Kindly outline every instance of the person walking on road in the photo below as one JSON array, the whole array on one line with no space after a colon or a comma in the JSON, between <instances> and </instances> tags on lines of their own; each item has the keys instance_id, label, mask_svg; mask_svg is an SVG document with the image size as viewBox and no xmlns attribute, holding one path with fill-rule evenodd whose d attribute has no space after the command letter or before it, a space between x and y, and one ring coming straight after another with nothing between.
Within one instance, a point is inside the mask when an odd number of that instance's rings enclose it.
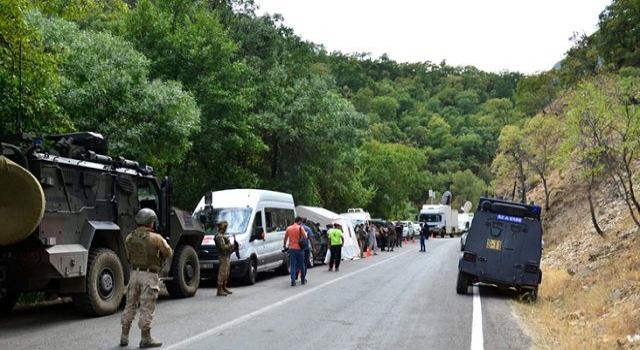
<instances>
[{"instance_id":1,"label":"person walking on road","mask_svg":"<svg viewBox=\"0 0 640 350\"><path fill-rule=\"evenodd\" d=\"M301 272L301 283L302 285L306 284L306 270L301 269L301 264L303 264L303 252L299 244L301 238L307 238L306 234L301 226L302 218L297 216L294 223L286 228L286 229L283 241L283 250L287 250L287 242L288 244L288 251L290 259L290 270L291 286L296 286L297 272L299 268Z\"/></svg>"},{"instance_id":2,"label":"person walking on road","mask_svg":"<svg viewBox=\"0 0 640 350\"><path fill-rule=\"evenodd\" d=\"M428 237L429 230L427 225L423 223L420 223L420 252L426 252L426 246L425 241Z\"/></svg>"},{"instance_id":3,"label":"person walking on road","mask_svg":"<svg viewBox=\"0 0 640 350\"><path fill-rule=\"evenodd\" d=\"M335 271L339 271L339 267L341 260L341 253L342 247L344 243L344 239L341 224L336 223L333 228L328 231L328 235L330 244L330 252L329 271L333 271L335 265Z\"/></svg>"},{"instance_id":4,"label":"person walking on road","mask_svg":"<svg viewBox=\"0 0 640 350\"><path fill-rule=\"evenodd\" d=\"M121 318L122 330L120 341L120 346L127 346L129 342L129 332L137 310L140 310L138 325L141 330L140 348L160 347L163 343L151 337L150 331L160 287L159 272L164 259L171 259L173 251L164 238L153 231L153 226L157 217L154 211L148 208L143 208L136 213L135 220L138 226L135 230L129 233L125 240L125 250L127 258L131 267L131 271L126 298L126 304Z\"/></svg>"},{"instance_id":5,"label":"person walking on road","mask_svg":"<svg viewBox=\"0 0 640 350\"><path fill-rule=\"evenodd\" d=\"M303 249L303 262L301 266L301 270L304 269L304 275L307 275L308 264L310 264L312 258L311 255L312 249L315 245L314 246L313 232L308 223L306 217L302 217L301 225L305 232L309 243L305 249Z\"/></svg>"},{"instance_id":6,"label":"person walking on road","mask_svg":"<svg viewBox=\"0 0 640 350\"><path fill-rule=\"evenodd\" d=\"M219 260L217 282L217 296L226 296L232 294L232 292L226 288L230 272L230 255L235 251L235 246L225 235L228 225L228 221L221 221L217 223L217 231L214 240L219 256Z\"/></svg>"}]
</instances>

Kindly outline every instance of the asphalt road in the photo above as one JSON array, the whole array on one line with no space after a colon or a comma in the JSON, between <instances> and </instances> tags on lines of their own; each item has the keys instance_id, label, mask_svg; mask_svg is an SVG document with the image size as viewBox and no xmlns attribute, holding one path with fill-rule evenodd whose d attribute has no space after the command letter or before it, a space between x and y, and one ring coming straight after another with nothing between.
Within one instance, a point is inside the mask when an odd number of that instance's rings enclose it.
<instances>
[{"instance_id":1,"label":"asphalt road","mask_svg":"<svg viewBox=\"0 0 640 350\"><path fill-rule=\"evenodd\" d=\"M409 244L390 252L382 252L370 258L342 262L339 272L328 272L326 264L309 269L307 286L290 287L288 276L279 276L271 273L261 274L255 286L232 285L233 296L216 297L215 283L203 283L194 298L170 299L164 292L160 298L153 323L152 335L165 343L161 349L179 350L218 349L276 349L361 350L390 349L472 350L531 349L531 341L525 334L511 305L515 301L511 294L486 286L470 286L468 296L455 293L459 238L439 238L427 240L427 253L420 253L418 244ZM119 349L120 313L100 318L86 318L77 313L70 302L55 305L18 309L0 318L0 350L103 349ZM140 335L134 323L129 348L137 348Z\"/></svg>"}]
</instances>

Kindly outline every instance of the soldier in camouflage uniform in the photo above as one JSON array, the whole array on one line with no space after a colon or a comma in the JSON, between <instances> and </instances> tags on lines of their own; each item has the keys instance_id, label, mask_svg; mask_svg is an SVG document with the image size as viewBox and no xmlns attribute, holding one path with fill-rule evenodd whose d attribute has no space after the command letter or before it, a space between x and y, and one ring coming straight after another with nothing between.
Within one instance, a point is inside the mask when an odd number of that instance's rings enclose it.
<instances>
[{"instance_id":1,"label":"soldier in camouflage uniform","mask_svg":"<svg viewBox=\"0 0 640 350\"><path fill-rule=\"evenodd\" d=\"M387 236L388 251L394 251L394 247L396 246L396 235L394 229L389 225L390 226L388 231Z\"/></svg>"},{"instance_id":2,"label":"soldier in camouflage uniform","mask_svg":"<svg viewBox=\"0 0 640 350\"><path fill-rule=\"evenodd\" d=\"M219 259L217 285L217 296L226 296L233 293L227 289L227 284L230 272L230 256L235 249L234 244L230 242L229 238L224 235L228 226L228 221L221 221L217 223L217 232L214 239L218 254Z\"/></svg>"},{"instance_id":3,"label":"soldier in camouflage uniform","mask_svg":"<svg viewBox=\"0 0 640 350\"><path fill-rule=\"evenodd\" d=\"M158 276L163 260L171 258L173 252L165 239L160 235L152 231L154 222L157 217L154 211L146 207L137 212L135 219L139 227L133 231L126 237L125 246L126 254L131 267L131 271L126 299L126 305L121 319L122 331L120 342L120 346L127 346L130 328L138 308L140 312L138 324L142 334L139 348L160 347L162 343L151 337L150 330L160 288L160 281Z\"/></svg>"}]
</instances>

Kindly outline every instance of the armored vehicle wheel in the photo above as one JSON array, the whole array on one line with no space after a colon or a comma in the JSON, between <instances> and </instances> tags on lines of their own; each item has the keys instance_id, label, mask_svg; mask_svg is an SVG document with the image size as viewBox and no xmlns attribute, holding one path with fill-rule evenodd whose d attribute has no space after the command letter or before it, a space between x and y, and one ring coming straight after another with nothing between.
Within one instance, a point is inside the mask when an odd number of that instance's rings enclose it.
<instances>
[{"instance_id":1,"label":"armored vehicle wheel","mask_svg":"<svg viewBox=\"0 0 640 350\"><path fill-rule=\"evenodd\" d=\"M251 257L249 262L249 266L247 272L243 278L243 282L248 285L253 285L256 283L258 271L257 270L257 262L255 257Z\"/></svg>"},{"instance_id":2,"label":"armored vehicle wheel","mask_svg":"<svg viewBox=\"0 0 640 350\"><path fill-rule=\"evenodd\" d=\"M18 293L7 287L0 285L0 314L6 313L12 310L16 303L19 297L19 293Z\"/></svg>"},{"instance_id":3,"label":"armored vehicle wheel","mask_svg":"<svg viewBox=\"0 0 640 350\"><path fill-rule=\"evenodd\" d=\"M519 299L521 302L526 303L532 303L536 301L537 299L537 294L538 288L536 287L534 288L524 288L520 290Z\"/></svg>"},{"instance_id":4,"label":"armored vehicle wheel","mask_svg":"<svg viewBox=\"0 0 640 350\"><path fill-rule=\"evenodd\" d=\"M196 252L192 246L188 245L181 245L176 250L169 274L173 279L165 282L168 293L175 298L189 297L194 296L199 286L200 278L200 270L198 257Z\"/></svg>"},{"instance_id":5,"label":"armored vehicle wheel","mask_svg":"<svg viewBox=\"0 0 640 350\"><path fill-rule=\"evenodd\" d=\"M104 248L90 250L86 280L86 293L73 296L74 303L79 310L85 314L91 316L101 316L113 314L118 308L123 298L125 288L123 267L118 257L112 250Z\"/></svg>"},{"instance_id":6,"label":"armored vehicle wheel","mask_svg":"<svg viewBox=\"0 0 640 350\"><path fill-rule=\"evenodd\" d=\"M467 273L459 271L458 274L457 279L456 290L457 294L467 294L469 284L470 280L470 276Z\"/></svg>"}]
</instances>

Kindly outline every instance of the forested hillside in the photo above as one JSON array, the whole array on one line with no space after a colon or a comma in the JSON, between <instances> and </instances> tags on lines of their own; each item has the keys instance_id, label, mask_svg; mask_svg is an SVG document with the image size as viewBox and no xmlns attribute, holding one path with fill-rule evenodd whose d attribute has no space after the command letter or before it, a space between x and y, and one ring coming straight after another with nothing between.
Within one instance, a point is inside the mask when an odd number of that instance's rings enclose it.
<instances>
[{"instance_id":1,"label":"forested hillside","mask_svg":"<svg viewBox=\"0 0 640 350\"><path fill-rule=\"evenodd\" d=\"M542 204L546 240L544 274L538 305L524 308L524 314L538 326L538 346L545 349L634 348L640 322L637 311L640 301L637 252L640 205L637 197L640 141L640 9L638 0L614 0L599 16L599 29L591 36L575 34L572 47L556 69L532 75L506 71L498 74L433 62L397 63L384 56L327 52L321 44L303 41L276 16L257 16L254 1L236 0L75 0L0 0L0 135L27 132L38 135L76 131L98 131L109 141L109 152L152 165L161 174L173 178L177 205L190 210L204 191L238 187L256 187L291 192L298 204L321 206L340 213L350 207L365 207L375 218L412 219L430 191L452 191L456 208L485 192Z\"/></svg>"},{"instance_id":2,"label":"forested hillside","mask_svg":"<svg viewBox=\"0 0 640 350\"><path fill-rule=\"evenodd\" d=\"M0 99L0 135L22 131L37 134L90 130L102 133L109 141L109 152L152 165L161 174L173 178L177 205L190 209L205 190L239 187L257 187L292 192L297 203L321 206L340 212L349 207L366 207L374 216L396 219L413 217L431 189L439 193L449 189L454 195L455 207L486 192L511 195L505 188L518 179L518 188L528 189L544 179L551 167L576 165L570 151L578 146L588 154L588 145L580 145L580 115L564 118L567 103L580 103L581 92L604 78L594 76L608 72L607 84L626 84L624 78L637 78L637 36L624 43L616 41L616 33L629 33L628 21L619 21L633 1L616 1L601 18L601 27L608 27L590 37L577 36L560 69L529 76L515 72L487 73L472 67L452 67L443 62L396 63L387 57L326 51L321 44L302 41L292 29L282 26L280 16L257 16L254 1L234 0L202 1L178 0L153 1L91 0L0 0L3 10L0 25ZM572 164L557 163L559 157Z\"/></svg>"}]
</instances>

